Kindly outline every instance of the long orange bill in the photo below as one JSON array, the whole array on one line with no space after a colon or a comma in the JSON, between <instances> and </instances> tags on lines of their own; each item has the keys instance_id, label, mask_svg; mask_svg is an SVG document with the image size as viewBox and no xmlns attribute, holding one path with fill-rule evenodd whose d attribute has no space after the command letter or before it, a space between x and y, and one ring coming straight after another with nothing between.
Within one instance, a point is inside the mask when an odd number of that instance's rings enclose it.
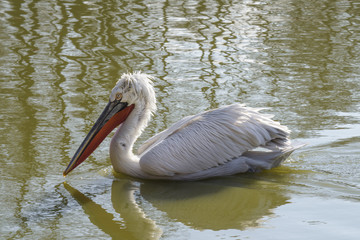
<instances>
[{"instance_id":1,"label":"long orange bill","mask_svg":"<svg viewBox=\"0 0 360 240\"><path fill-rule=\"evenodd\" d=\"M134 105L127 106L128 104L116 100L112 102L109 102L92 128L85 138L80 146L74 155L63 174L65 176L84 161L86 160L105 138L114 128L118 126L123 122L124 122L134 108Z\"/></svg>"}]
</instances>

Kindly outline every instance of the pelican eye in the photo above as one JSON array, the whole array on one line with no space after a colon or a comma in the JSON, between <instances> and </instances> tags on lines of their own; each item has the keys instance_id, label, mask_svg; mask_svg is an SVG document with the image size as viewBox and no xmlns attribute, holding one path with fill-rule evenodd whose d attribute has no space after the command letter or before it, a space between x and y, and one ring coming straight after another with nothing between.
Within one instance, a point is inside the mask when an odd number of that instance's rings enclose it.
<instances>
[{"instance_id":1,"label":"pelican eye","mask_svg":"<svg viewBox=\"0 0 360 240\"><path fill-rule=\"evenodd\" d=\"M121 94L123 93L117 93L115 97L117 101L118 100L121 100L123 95Z\"/></svg>"}]
</instances>

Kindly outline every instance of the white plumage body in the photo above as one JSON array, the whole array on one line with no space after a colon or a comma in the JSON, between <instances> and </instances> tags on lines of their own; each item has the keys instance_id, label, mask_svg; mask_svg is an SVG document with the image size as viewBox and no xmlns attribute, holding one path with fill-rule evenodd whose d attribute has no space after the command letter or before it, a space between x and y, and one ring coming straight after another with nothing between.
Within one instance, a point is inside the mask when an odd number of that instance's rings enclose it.
<instances>
[{"instance_id":1,"label":"white plumage body","mask_svg":"<svg viewBox=\"0 0 360 240\"><path fill-rule=\"evenodd\" d=\"M126 120L121 124L112 140L110 148L110 156L115 171L120 172L136 177L150 179L195 180L218 176L223 176L250 171L254 172L278 166L298 147L291 144L288 128L274 121L267 115L259 113L259 109L250 108L240 104L235 104L227 106L186 117L173 125L168 129L152 137L139 148L138 155L133 154L132 149L135 141L148 122L152 113L155 109L155 96L150 77L144 74L137 73L133 74L124 74L111 93L110 102L116 94L121 94L125 102L136 105Z\"/></svg>"}]
</instances>

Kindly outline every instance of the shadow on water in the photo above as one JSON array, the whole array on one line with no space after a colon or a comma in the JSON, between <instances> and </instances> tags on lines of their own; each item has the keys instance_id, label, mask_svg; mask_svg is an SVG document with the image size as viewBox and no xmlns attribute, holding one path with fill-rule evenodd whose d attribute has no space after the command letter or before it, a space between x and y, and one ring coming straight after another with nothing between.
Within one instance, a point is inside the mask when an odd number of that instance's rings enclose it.
<instances>
[{"instance_id":1,"label":"shadow on water","mask_svg":"<svg viewBox=\"0 0 360 240\"><path fill-rule=\"evenodd\" d=\"M258 180L251 177L234 176L226 178L212 179L206 181L194 182L143 181L137 181L124 178L113 180L111 188L111 200L113 208L121 217L122 221L116 220L113 214L108 212L102 204L97 203L90 198L91 194L83 193L64 182L64 187L81 206L91 222L104 232L114 238L121 236L127 239L159 239L165 228L169 227L169 222L180 223L192 228L201 230L206 229L214 230L235 229L243 230L260 226L265 217L271 216L274 209L287 203L289 199L276 182ZM166 217L157 218L157 214L165 214Z\"/></svg>"},{"instance_id":2,"label":"shadow on water","mask_svg":"<svg viewBox=\"0 0 360 240\"><path fill-rule=\"evenodd\" d=\"M163 182L159 183L155 182L151 182L141 185L140 190L141 195L156 208L166 213L169 218L180 222L195 229L209 229L213 230L234 229L238 229L243 230L252 227L257 227L263 217L272 214L271 210L286 203L287 198L280 193L272 190L266 191L250 187L249 183L243 183L231 186L234 179L213 180L200 182Z\"/></svg>"}]
</instances>

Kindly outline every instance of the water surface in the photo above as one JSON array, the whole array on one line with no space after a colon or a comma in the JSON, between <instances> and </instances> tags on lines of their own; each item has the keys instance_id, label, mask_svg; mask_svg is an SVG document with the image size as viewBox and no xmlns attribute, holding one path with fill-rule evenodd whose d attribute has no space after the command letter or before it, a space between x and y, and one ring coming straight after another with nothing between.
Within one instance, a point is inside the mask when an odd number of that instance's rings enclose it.
<instances>
[{"instance_id":1,"label":"water surface","mask_svg":"<svg viewBox=\"0 0 360 240\"><path fill-rule=\"evenodd\" d=\"M0 229L2 238L11 239L277 239L357 239L360 234L360 225L358 218L360 211L360 66L360 4L357 0L229 1L87 1L3 0L0 5L1 29L0 33L1 119L1 218ZM140 70L154 76L158 111L140 139L138 144L185 116L239 101L253 107L266 107L265 112L274 114L274 118L291 129L293 138L308 145L299 150L281 167L260 173L239 175L189 183L138 180L112 173L108 151L109 137L90 158L64 180L62 173L77 148L106 104L111 88L122 73Z\"/></svg>"}]
</instances>

